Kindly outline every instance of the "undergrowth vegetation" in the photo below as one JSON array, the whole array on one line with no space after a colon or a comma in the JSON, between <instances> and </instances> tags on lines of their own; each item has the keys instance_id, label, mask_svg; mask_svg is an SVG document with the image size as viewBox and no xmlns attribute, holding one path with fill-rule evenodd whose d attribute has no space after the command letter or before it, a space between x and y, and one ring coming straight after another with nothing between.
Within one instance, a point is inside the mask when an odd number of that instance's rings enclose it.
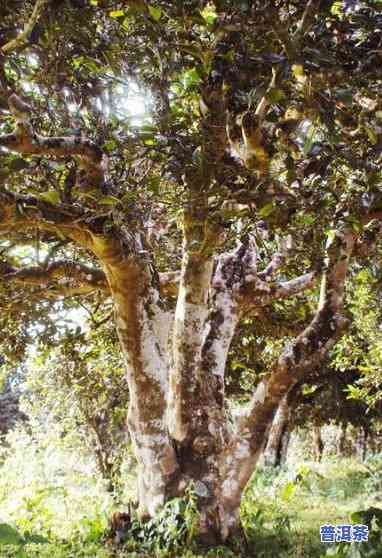
<instances>
[{"instance_id":1,"label":"undergrowth vegetation","mask_svg":"<svg viewBox=\"0 0 382 558\"><path fill-rule=\"evenodd\" d=\"M207 550L198 547L196 538L198 519L195 494L191 486L185 499L176 499L168 503L156 518L142 525L134 515L116 536L110 532L109 521L113 509L124 507L106 489L99 480L88 459L78 456L76 461L70 459L70 452L62 448L54 453L29 444L29 452L22 455L23 439L15 433L9 439L10 445L3 453L0 480L0 558L197 558L201 557L218 558L254 557L259 558L325 558L330 555L345 558L380 558L382 554L382 502L378 498L382 485L382 455L370 456L364 463L351 459L328 457L320 464L309 461L290 463L282 468L259 468L250 482L241 508L243 531L242 535L228 545ZM324 544L320 542L320 527L323 523L336 525L346 523L368 523L370 531L369 543L352 543Z\"/></svg>"}]
</instances>

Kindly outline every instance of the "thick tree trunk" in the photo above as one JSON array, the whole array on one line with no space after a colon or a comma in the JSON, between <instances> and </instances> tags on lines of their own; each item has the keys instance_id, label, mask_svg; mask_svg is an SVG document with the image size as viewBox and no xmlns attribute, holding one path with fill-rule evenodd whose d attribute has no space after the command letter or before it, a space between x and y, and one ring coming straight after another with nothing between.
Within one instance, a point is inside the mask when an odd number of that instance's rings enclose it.
<instances>
[{"instance_id":1,"label":"thick tree trunk","mask_svg":"<svg viewBox=\"0 0 382 558\"><path fill-rule=\"evenodd\" d=\"M169 435L165 419L168 388L168 362L166 354L166 347L170 321L170 317L163 305L160 298L159 286L144 260L139 262L138 258L121 260L112 253L103 255L105 269L114 301L116 325L126 366L126 374L129 390L128 426L138 464L138 489L139 511L141 516L152 516L164 503L168 495L168 486L178 468L174 445Z\"/></svg>"},{"instance_id":2,"label":"thick tree trunk","mask_svg":"<svg viewBox=\"0 0 382 558\"><path fill-rule=\"evenodd\" d=\"M279 406L272 424L269 434L267 443L264 452L264 465L276 467L280 465L285 461L287 449L289 441L290 431L289 432L290 410L287 399L285 395Z\"/></svg>"},{"instance_id":3,"label":"thick tree trunk","mask_svg":"<svg viewBox=\"0 0 382 558\"><path fill-rule=\"evenodd\" d=\"M207 249L208 243L197 225L200 236L198 243L193 242L194 231L191 223L185 243L175 320L162 301L159 282L138 234L130 233L126 241L129 247L121 253L120 245L95 236L91 238L92 249L102 263L114 302L116 324L125 362L130 395L128 425L138 465L138 495L140 516L153 516L169 497L183 493L188 484L193 481L201 513L200 532L202 540L214 543L227 538L240 530L239 512L241 496L257 462L278 405L292 387L313 366L324 358L343 328L344 321L340 313L343 287L353 236L339 234L328 260L328 270L323 278L319 308L311 324L293 343L287 346L267 378L259 384L249 406L245 408L233 427L227 419L224 404L224 371L229 348L238 320L248 312L279 297L287 296L312 284L312 274L284 283L273 285L256 277L256 249L251 242L240 243L236 251L220 256L215 267ZM172 330L172 345L168 341Z\"/></svg>"}]
</instances>

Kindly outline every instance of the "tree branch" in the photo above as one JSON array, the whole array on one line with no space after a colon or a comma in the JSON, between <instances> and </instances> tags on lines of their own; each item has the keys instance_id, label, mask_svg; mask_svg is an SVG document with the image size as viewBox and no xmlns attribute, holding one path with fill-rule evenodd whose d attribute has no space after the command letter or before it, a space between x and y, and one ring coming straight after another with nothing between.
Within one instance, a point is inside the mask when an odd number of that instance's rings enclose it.
<instances>
[{"instance_id":1,"label":"tree branch","mask_svg":"<svg viewBox=\"0 0 382 558\"><path fill-rule=\"evenodd\" d=\"M4 45L0 47L0 53L7 54L13 51L22 46L27 42L35 26L42 14L45 8L48 4L50 0L37 0L31 15L29 19L26 23L21 33L14 39L10 41Z\"/></svg>"},{"instance_id":2,"label":"tree branch","mask_svg":"<svg viewBox=\"0 0 382 558\"><path fill-rule=\"evenodd\" d=\"M48 265L36 266L21 268L16 268L5 262L0 262L0 281L24 285L49 287L49 290L41 290L41 298L48 298L60 296L76 296L96 291L103 291L106 295L110 294L110 288L105 273L100 269L94 268L78 262L65 260L58 260ZM159 273L160 284L163 294L172 296L177 292L178 286L177 284L178 276L177 272Z\"/></svg>"},{"instance_id":3,"label":"tree branch","mask_svg":"<svg viewBox=\"0 0 382 558\"><path fill-rule=\"evenodd\" d=\"M303 35L308 32L314 19L314 15L318 12L320 5L320 0L309 0L306 5L303 15L297 26L296 30L294 34L294 39L296 46Z\"/></svg>"},{"instance_id":4,"label":"tree branch","mask_svg":"<svg viewBox=\"0 0 382 558\"><path fill-rule=\"evenodd\" d=\"M322 280L320 300L316 314L309 326L298 336L294 342L286 347L279 358L271 374L259 384L249 405L237 421L236 431L221 458L221 475L225 480L222 489L223 507L234 512L238 507L242 491L249 479L261 451L264 435L271 423L276 409L279 403L293 385L303 377L313 366L317 366L325 357L343 331L347 322L342 315L344 285L348 266L355 240L355 232L347 228L344 232L335 231L335 237L327 250L326 269ZM232 515L222 517L223 522L229 522ZM228 532L231 526L227 523L226 528Z\"/></svg>"},{"instance_id":5,"label":"tree branch","mask_svg":"<svg viewBox=\"0 0 382 558\"><path fill-rule=\"evenodd\" d=\"M55 205L35 197L16 194L5 189L0 189L0 235L5 233L8 234L10 230L29 230L37 227L41 229L50 231L58 236L63 235L74 240L86 248L91 248L91 240L90 227L85 222L85 213L78 207L70 207L59 205Z\"/></svg>"},{"instance_id":6,"label":"tree branch","mask_svg":"<svg viewBox=\"0 0 382 558\"><path fill-rule=\"evenodd\" d=\"M77 136L59 137L44 137L34 133L29 130L24 130L24 133L13 133L0 135L0 147L4 147L11 151L15 151L27 155L48 155L58 157L80 156L96 164L100 164L102 157L102 150L95 145L92 141L78 138Z\"/></svg>"},{"instance_id":7,"label":"tree branch","mask_svg":"<svg viewBox=\"0 0 382 558\"><path fill-rule=\"evenodd\" d=\"M258 279L268 281L282 266L285 262L286 258L288 255L292 247L291 237L289 236L280 239L279 244L279 249L274 255L271 261L266 268L262 271L258 273Z\"/></svg>"},{"instance_id":8,"label":"tree branch","mask_svg":"<svg viewBox=\"0 0 382 558\"><path fill-rule=\"evenodd\" d=\"M275 300L288 297L305 291L313 287L317 276L317 272L310 272L293 279L289 281L268 283L260 280L257 277L252 281L246 283L242 290L242 298L241 305L243 310L247 313L270 304Z\"/></svg>"},{"instance_id":9,"label":"tree branch","mask_svg":"<svg viewBox=\"0 0 382 558\"><path fill-rule=\"evenodd\" d=\"M260 121L264 120L269 106L269 101L268 99L270 91L275 87L277 77L277 73L276 69L272 66L272 77L268 87L265 93L259 102L256 108L255 113L258 117Z\"/></svg>"},{"instance_id":10,"label":"tree branch","mask_svg":"<svg viewBox=\"0 0 382 558\"><path fill-rule=\"evenodd\" d=\"M88 182L90 187L96 188L100 188L104 182L106 162L104 158L102 150L92 141L74 136L64 137L44 137L34 132L29 122L31 108L16 95L12 94L8 101L10 109L16 120L16 131L9 134L0 135L0 146L12 151L29 155L46 155L60 158L72 156L77 156L81 159L82 169L86 176L82 177Z\"/></svg>"},{"instance_id":11,"label":"tree branch","mask_svg":"<svg viewBox=\"0 0 382 558\"><path fill-rule=\"evenodd\" d=\"M276 283L275 290L273 296L275 299L284 298L294 295L309 289L314 286L315 281L317 276L317 272L310 272L295 278L289 281L281 282Z\"/></svg>"},{"instance_id":12,"label":"tree branch","mask_svg":"<svg viewBox=\"0 0 382 558\"><path fill-rule=\"evenodd\" d=\"M31 285L47 285L48 282L56 282L61 286L65 286L74 281L79 286L86 287L84 291L95 290L101 290L109 293L109 287L107 283L105 273L101 270L87 266L74 261L58 260L45 267L43 266L36 266L20 269L8 267L6 273L1 273L1 266L0 269L0 277L7 281Z\"/></svg>"}]
</instances>

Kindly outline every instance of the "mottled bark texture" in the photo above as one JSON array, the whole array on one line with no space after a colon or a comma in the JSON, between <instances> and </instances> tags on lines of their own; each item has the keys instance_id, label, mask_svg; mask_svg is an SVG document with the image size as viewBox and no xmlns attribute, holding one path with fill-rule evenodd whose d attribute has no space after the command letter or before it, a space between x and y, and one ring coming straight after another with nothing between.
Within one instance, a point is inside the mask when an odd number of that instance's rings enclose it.
<instances>
[{"instance_id":1,"label":"mottled bark texture","mask_svg":"<svg viewBox=\"0 0 382 558\"><path fill-rule=\"evenodd\" d=\"M321 294L317 312L309 326L290 344L284 349L272 371L258 386L250 403L238 419L235 429L219 458L222 481L220 499L220 527L224 538L238 525L239 507L241 495L253 471L262 448L263 442L274 416L277 406L293 385L324 358L342 331L346 322L341 313L343 300L345 277L354 242L354 235L351 230L337 231L332 242L328 247L326 267L321 284Z\"/></svg>"},{"instance_id":2,"label":"mottled bark texture","mask_svg":"<svg viewBox=\"0 0 382 558\"><path fill-rule=\"evenodd\" d=\"M130 399L128 417L128 424L139 469L138 482L139 511L142 516L152 516L165 501L168 486L178 468L173 442L170 437L166 421L166 400L168 393L168 359L166 350L169 327L169 316L161 302L159 282L146 261L138 258L128 258L120 260L119 254L109 253L107 249L102 249L105 272L109 282L115 308L115 319L122 350L126 365L126 374L129 387Z\"/></svg>"}]
</instances>

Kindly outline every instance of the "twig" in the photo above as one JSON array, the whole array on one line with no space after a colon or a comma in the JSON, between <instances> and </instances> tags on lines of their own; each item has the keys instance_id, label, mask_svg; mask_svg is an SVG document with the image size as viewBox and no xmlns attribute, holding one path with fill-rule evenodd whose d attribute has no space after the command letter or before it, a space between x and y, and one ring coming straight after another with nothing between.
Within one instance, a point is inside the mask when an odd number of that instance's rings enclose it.
<instances>
[{"instance_id":1,"label":"twig","mask_svg":"<svg viewBox=\"0 0 382 558\"><path fill-rule=\"evenodd\" d=\"M314 15L318 10L320 6L320 0L309 0L307 4L302 17L300 21L297 26L297 28L294 34L294 38L297 43L305 32L309 31Z\"/></svg>"},{"instance_id":2,"label":"twig","mask_svg":"<svg viewBox=\"0 0 382 558\"><path fill-rule=\"evenodd\" d=\"M7 54L17 49L25 44L28 40L35 26L43 12L46 6L50 0L37 0L32 13L29 19L26 23L23 30L19 34L15 39L13 39L1 47L0 46L0 50L3 54Z\"/></svg>"}]
</instances>

